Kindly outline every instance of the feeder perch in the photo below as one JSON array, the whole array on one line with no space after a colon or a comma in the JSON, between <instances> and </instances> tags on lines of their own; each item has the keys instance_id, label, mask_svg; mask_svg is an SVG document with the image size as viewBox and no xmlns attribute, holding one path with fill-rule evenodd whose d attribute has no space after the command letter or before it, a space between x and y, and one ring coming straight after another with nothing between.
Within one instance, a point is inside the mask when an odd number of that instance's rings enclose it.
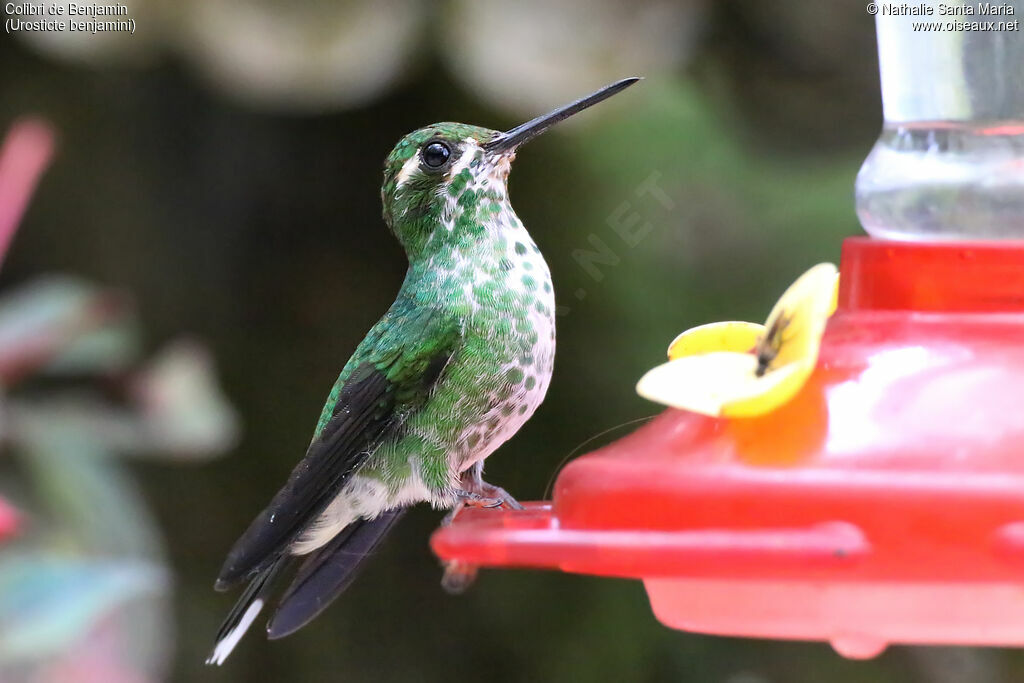
<instances>
[{"instance_id":1,"label":"feeder perch","mask_svg":"<svg viewBox=\"0 0 1024 683\"><path fill-rule=\"evenodd\" d=\"M794 399L761 417L722 419L671 409L630 435L572 462L558 475L552 502L528 504L524 511L467 510L431 539L440 558L485 567L528 567L643 580L656 618L674 628L721 635L829 641L844 656L870 658L892 643L987 645L1024 645L1024 135L1024 82L1014 66L1024 60L1024 38L1016 32L912 32L910 17L877 17L886 125L857 180L858 213L872 238L850 238L842 246L838 308L826 327L816 368Z\"/></svg>"}]
</instances>

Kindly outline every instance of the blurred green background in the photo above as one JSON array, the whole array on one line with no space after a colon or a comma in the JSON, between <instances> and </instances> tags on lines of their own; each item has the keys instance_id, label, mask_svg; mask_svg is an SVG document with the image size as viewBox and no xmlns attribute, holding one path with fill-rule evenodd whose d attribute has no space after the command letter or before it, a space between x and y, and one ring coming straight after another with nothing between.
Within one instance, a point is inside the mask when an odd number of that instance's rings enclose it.
<instances>
[{"instance_id":1,"label":"blurred green background","mask_svg":"<svg viewBox=\"0 0 1024 683\"><path fill-rule=\"evenodd\" d=\"M495 0L353 2L198 0L128 3L137 34L81 36L72 41L39 34L0 38L0 126L27 112L48 117L60 131L58 155L34 199L0 279L8 289L46 272L66 272L133 294L147 352L184 333L202 341L215 359L222 389L242 419L241 442L223 458L211 464L132 463L129 471L164 535L173 578L171 642L147 675L171 681L688 681L736 683L1005 680L1021 656L995 651L895 648L872 662L847 662L824 645L722 639L669 631L654 621L640 583L536 572L485 572L469 594L452 598L439 588L440 571L426 543L441 514L424 508L410 513L356 585L323 616L295 637L268 644L255 629L221 670L202 666L213 635L235 596L214 593L211 585L226 551L302 455L326 393L360 337L391 302L404 274L405 257L380 220L381 161L401 135L426 123L452 119L503 129L625 75L644 75L646 82L522 149L510 179L513 203L552 267L560 308L555 376L547 399L532 421L488 462L488 478L522 499L540 499L562 460L592 435L661 410L637 397L632 386L646 369L661 361L668 340L688 326L718 319L762 319L783 288L811 263L837 259L842 237L859 233L851 199L854 175L881 128L873 27L861 4L839 1L694 0L502 3ZM622 241L612 224L635 213L649 226L635 246ZM605 265L585 266L580 250L615 254ZM627 426L586 444L584 453L629 430ZM644 181L656 182L667 197L637 193Z\"/></svg>"}]
</instances>

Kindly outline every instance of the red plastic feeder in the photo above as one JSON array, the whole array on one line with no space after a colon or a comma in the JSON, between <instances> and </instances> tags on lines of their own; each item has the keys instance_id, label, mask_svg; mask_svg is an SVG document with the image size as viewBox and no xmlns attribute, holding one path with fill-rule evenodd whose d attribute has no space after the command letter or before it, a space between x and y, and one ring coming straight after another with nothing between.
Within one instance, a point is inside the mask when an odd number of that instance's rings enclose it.
<instances>
[{"instance_id":1,"label":"red plastic feeder","mask_svg":"<svg viewBox=\"0 0 1024 683\"><path fill-rule=\"evenodd\" d=\"M830 641L842 655L871 657L893 642L993 645L1024 645L1024 242L921 244L854 238L844 244L839 306L826 331L817 368L795 400L760 418L725 420L671 409L629 436L570 463L559 475L552 503L531 504L526 511L469 510L434 535L431 545L441 558L489 567L555 568L571 572L643 579L656 617L670 627L723 635Z\"/></svg>"}]
</instances>

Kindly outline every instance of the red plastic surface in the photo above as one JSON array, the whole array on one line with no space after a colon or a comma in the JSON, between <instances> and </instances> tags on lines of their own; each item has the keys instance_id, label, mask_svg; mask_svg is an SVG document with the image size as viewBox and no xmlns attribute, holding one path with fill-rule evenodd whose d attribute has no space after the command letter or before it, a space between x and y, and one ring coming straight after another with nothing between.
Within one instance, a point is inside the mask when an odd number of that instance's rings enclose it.
<instances>
[{"instance_id":1,"label":"red plastic surface","mask_svg":"<svg viewBox=\"0 0 1024 683\"><path fill-rule=\"evenodd\" d=\"M855 238L844 243L839 308L828 324L817 369L794 401L765 417L724 421L671 409L629 436L569 464L559 475L552 505L533 504L524 512L468 511L432 538L438 556L486 566L550 567L574 572L644 579L655 615L669 626L704 632L746 636L830 640L844 655L869 657L890 642L998 644L1024 644L1024 243L909 244Z\"/></svg>"}]
</instances>

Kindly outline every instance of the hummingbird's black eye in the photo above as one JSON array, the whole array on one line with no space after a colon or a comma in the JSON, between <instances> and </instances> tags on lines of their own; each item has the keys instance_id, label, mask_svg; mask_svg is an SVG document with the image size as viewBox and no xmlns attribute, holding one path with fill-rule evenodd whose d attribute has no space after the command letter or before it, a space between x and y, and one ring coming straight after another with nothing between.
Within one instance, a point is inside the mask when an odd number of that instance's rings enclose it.
<instances>
[{"instance_id":1,"label":"hummingbird's black eye","mask_svg":"<svg viewBox=\"0 0 1024 683\"><path fill-rule=\"evenodd\" d=\"M427 167L434 169L440 168L450 159L451 151L449 147L443 142L432 142L423 149L421 154L423 162Z\"/></svg>"}]
</instances>

